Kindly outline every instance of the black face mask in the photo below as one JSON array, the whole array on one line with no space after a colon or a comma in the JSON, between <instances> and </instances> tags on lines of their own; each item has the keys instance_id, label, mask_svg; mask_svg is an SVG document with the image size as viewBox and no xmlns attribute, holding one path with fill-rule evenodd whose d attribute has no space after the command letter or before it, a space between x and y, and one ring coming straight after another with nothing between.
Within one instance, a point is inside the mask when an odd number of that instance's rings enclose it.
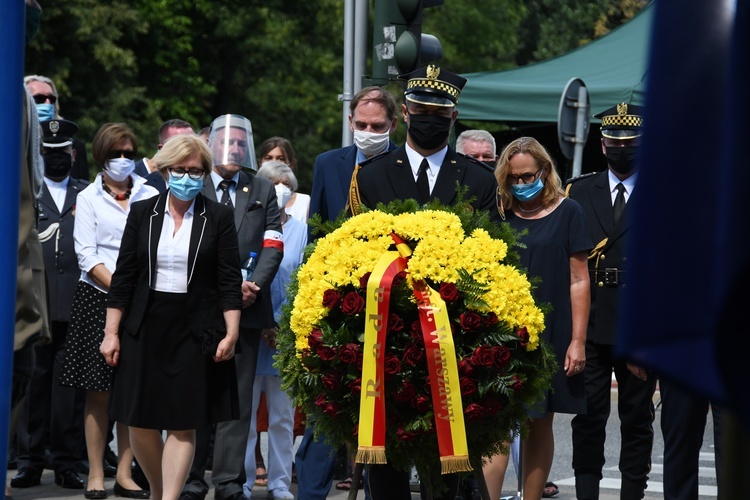
<instances>
[{"instance_id":1,"label":"black face mask","mask_svg":"<svg viewBox=\"0 0 750 500\"><path fill-rule=\"evenodd\" d=\"M409 123L408 134L416 146L425 150L432 150L437 148L442 145L447 141L452 123L452 118L429 114L415 114L408 113Z\"/></svg>"},{"instance_id":2,"label":"black face mask","mask_svg":"<svg viewBox=\"0 0 750 500\"><path fill-rule=\"evenodd\" d=\"M635 169L638 147L636 146L628 146L626 147L606 147L606 156L609 166L616 172L622 174L629 174Z\"/></svg>"},{"instance_id":3,"label":"black face mask","mask_svg":"<svg viewBox=\"0 0 750 500\"><path fill-rule=\"evenodd\" d=\"M59 151L51 151L45 152L43 156L44 160L44 164L45 176L53 179L62 178L68 175L72 166L72 155L64 150Z\"/></svg>"}]
</instances>

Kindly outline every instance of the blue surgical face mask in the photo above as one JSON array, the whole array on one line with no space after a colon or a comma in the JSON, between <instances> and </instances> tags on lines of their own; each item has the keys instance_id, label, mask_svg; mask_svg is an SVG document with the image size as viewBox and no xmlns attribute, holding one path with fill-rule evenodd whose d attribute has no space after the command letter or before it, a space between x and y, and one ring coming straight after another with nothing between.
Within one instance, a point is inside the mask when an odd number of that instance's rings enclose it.
<instances>
[{"instance_id":1,"label":"blue surgical face mask","mask_svg":"<svg viewBox=\"0 0 750 500\"><path fill-rule=\"evenodd\" d=\"M49 103L43 103L41 104L36 104L37 111L39 120L41 122L54 119L54 105Z\"/></svg>"},{"instance_id":2,"label":"blue surgical face mask","mask_svg":"<svg viewBox=\"0 0 750 500\"><path fill-rule=\"evenodd\" d=\"M169 175L168 178L169 179L168 183L170 191L175 197L183 201L189 201L195 198L200 192L203 186L203 179L193 179L186 175L179 179Z\"/></svg>"},{"instance_id":3,"label":"blue surgical face mask","mask_svg":"<svg viewBox=\"0 0 750 500\"><path fill-rule=\"evenodd\" d=\"M529 201L535 198L541 191L544 185L540 175L534 182L527 184L511 184L510 187L511 192L516 199L523 202Z\"/></svg>"}]
</instances>

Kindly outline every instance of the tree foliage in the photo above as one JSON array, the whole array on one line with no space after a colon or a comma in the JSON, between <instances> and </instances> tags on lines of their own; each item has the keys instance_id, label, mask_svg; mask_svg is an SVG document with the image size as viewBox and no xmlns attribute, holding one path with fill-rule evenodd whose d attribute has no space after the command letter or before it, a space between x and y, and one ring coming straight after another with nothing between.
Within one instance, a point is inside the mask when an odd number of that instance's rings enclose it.
<instances>
[{"instance_id":1,"label":"tree foliage","mask_svg":"<svg viewBox=\"0 0 750 500\"><path fill-rule=\"evenodd\" d=\"M64 2L43 2L41 31L26 49L26 74L40 74L53 78L59 90L62 115L80 124L79 137L88 142L103 122L127 122L136 132L141 153L149 157L156 151L158 125L171 117L189 120L198 129L208 125L214 117L227 112L241 114L252 120L256 145L275 134L290 139L298 154L301 191L310 190L313 162L318 153L341 146L342 104L337 97L342 91L344 2L336 0L297 1L293 0L68 0ZM556 56L607 32L628 19L644 6L646 0L482 0L447 0L443 6L425 9L424 30L440 38L444 52L441 64L457 73L504 69ZM402 86L390 83L388 89L399 95ZM395 139L403 140L405 132L402 124Z\"/></svg>"}]
</instances>

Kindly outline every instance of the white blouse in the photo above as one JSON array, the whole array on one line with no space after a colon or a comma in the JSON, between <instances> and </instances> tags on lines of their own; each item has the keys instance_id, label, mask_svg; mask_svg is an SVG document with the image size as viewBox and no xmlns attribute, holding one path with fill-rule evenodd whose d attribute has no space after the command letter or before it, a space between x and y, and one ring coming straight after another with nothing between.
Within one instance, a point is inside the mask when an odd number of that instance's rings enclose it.
<instances>
[{"instance_id":1,"label":"white blouse","mask_svg":"<svg viewBox=\"0 0 750 500\"><path fill-rule=\"evenodd\" d=\"M160 292L177 293L187 293L188 277L188 254L193 222L195 201L194 200L184 215L182 223L179 229L175 234L175 224L174 219L169 209L169 197L166 202L165 214L158 246L155 267L155 277L153 289Z\"/></svg>"},{"instance_id":2,"label":"white blouse","mask_svg":"<svg viewBox=\"0 0 750 500\"><path fill-rule=\"evenodd\" d=\"M133 185L126 209L122 208L113 197L102 189L102 173L99 173L94 181L77 195L74 231L75 248L81 273L81 280L106 293L108 290L101 287L87 273L98 264L104 264L107 269L114 272L121 241L130 207L132 203L157 195L158 191L153 187L145 185L145 179L135 174L130 175Z\"/></svg>"}]
</instances>

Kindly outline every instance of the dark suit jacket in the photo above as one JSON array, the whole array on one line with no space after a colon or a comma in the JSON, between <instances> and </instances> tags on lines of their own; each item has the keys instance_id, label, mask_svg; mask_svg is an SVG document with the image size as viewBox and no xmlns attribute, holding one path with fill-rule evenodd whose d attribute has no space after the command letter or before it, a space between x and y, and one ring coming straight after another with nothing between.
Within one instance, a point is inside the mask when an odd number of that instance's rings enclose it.
<instances>
[{"instance_id":1,"label":"dark suit jacket","mask_svg":"<svg viewBox=\"0 0 750 500\"><path fill-rule=\"evenodd\" d=\"M62 210L60 211L54 201L46 184L44 184L38 210L40 241L41 239L47 280L48 300L48 308L50 320L54 321L69 322L73 296L81 274L76 255L73 235L76 198L79 192L91 183L86 180L81 180L70 177Z\"/></svg>"},{"instance_id":2,"label":"dark suit jacket","mask_svg":"<svg viewBox=\"0 0 750 500\"><path fill-rule=\"evenodd\" d=\"M324 221L328 220L333 221L345 209L348 199L348 193L357 157L357 151L356 146L352 145L347 147L328 151L321 154L316 158L314 168L310 207L310 215L318 213ZM389 141L388 151L392 151L398 147Z\"/></svg>"},{"instance_id":3,"label":"dark suit jacket","mask_svg":"<svg viewBox=\"0 0 750 500\"><path fill-rule=\"evenodd\" d=\"M496 202L497 184L493 171L486 164L457 153L449 147L429 199L437 198L444 205L452 205L456 200L456 183L469 187L466 196L476 198L472 205L476 210L487 210L493 220L500 221ZM362 204L369 208L374 209L378 203L388 203L392 201L418 197L416 184L404 145L396 150L365 163L356 174L359 193Z\"/></svg>"},{"instance_id":4,"label":"dark suit jacket","mask_svg":"<svg viewBox=\"0 0 750 500\"><path fill-rule=\"evenodd\" d=\"M167 189L167 184L161 172L157 170L157 171L152 172L145 176L146 182L145 184L153 187L158 190L159 193L164 193Z\"/></svg>"},{"instance_id":5,"label":"dark suit jacket","mask_svg":"<svg viewBox=\"0 0 750 500\"><path fill-rule=\"evenodd\" d=\"M255 329L275 327L272 304L270 298L270 285L277 272L283 256L283 251L268 244L266 230L282 234L281 222L274 185L271 181L240 171L236 191L234 222L239 244L238 258L243 263L252 250L259 255L252 279L261 289L259 299L252 305L242 310L240 327ZM209 199L216 201L216 189L209 175L204 183L202 194Z\"/></svg>"},{"instance_id":6,"label":"dark suit jacket","mask_svg":"<svg viewBox=\"0 0 750 500\"><path fill-rule=\"evenodd\" d=\"M577 201L584 210L593 244L597 246L603 239L607 238L606 244L603 248L599 260L599 270L606 268L626 269L626 254L627 234L629 226L628 215L630 203L627 203L623 213L616 226L614 222L612 202L607 170L597 174L570 181L569 197ZM587 336L587 340L599 343L614 345L616 338L617 315L619 308L621 285L614 286L610 285L599 286L594 274L596 259L590 259L589 263L591 282L591 306ZM627 280L627 274L623 272L623 277Z\"/></svg>"},{"instance_id":7,"label":"dark suit jacket","mask_svg":"<svg viewBox=\"0 0 750 500\"><path fill-rule=\"evenodd\" d=\"M142 158L141 160L140 160L136 162L135 163L135 168L134 173L135 173L140 176L145 178L150 173L145 164Z\"/></svg>"},{"instance_id":8,"label":"dark suit jacket","mask_svg":"<svg viewBox=\"0 0 750 500\"><path fill-rule=\"evenodd\" d=\"M241 278L236 236L230 210L199 195L195 199L194 215L188 255L188 306L185 312L193 334L199 337L202 332L211 329L225 331L223 310L241 309ZM136 336L146 312L150 287L155 277L155 265L160 234L163 225L167 195L161 194L132 204L123 235L115 271L113 275L107 301L108 307L124 308L125 312L120 331Z\"/></svg>"}]
</instances>

